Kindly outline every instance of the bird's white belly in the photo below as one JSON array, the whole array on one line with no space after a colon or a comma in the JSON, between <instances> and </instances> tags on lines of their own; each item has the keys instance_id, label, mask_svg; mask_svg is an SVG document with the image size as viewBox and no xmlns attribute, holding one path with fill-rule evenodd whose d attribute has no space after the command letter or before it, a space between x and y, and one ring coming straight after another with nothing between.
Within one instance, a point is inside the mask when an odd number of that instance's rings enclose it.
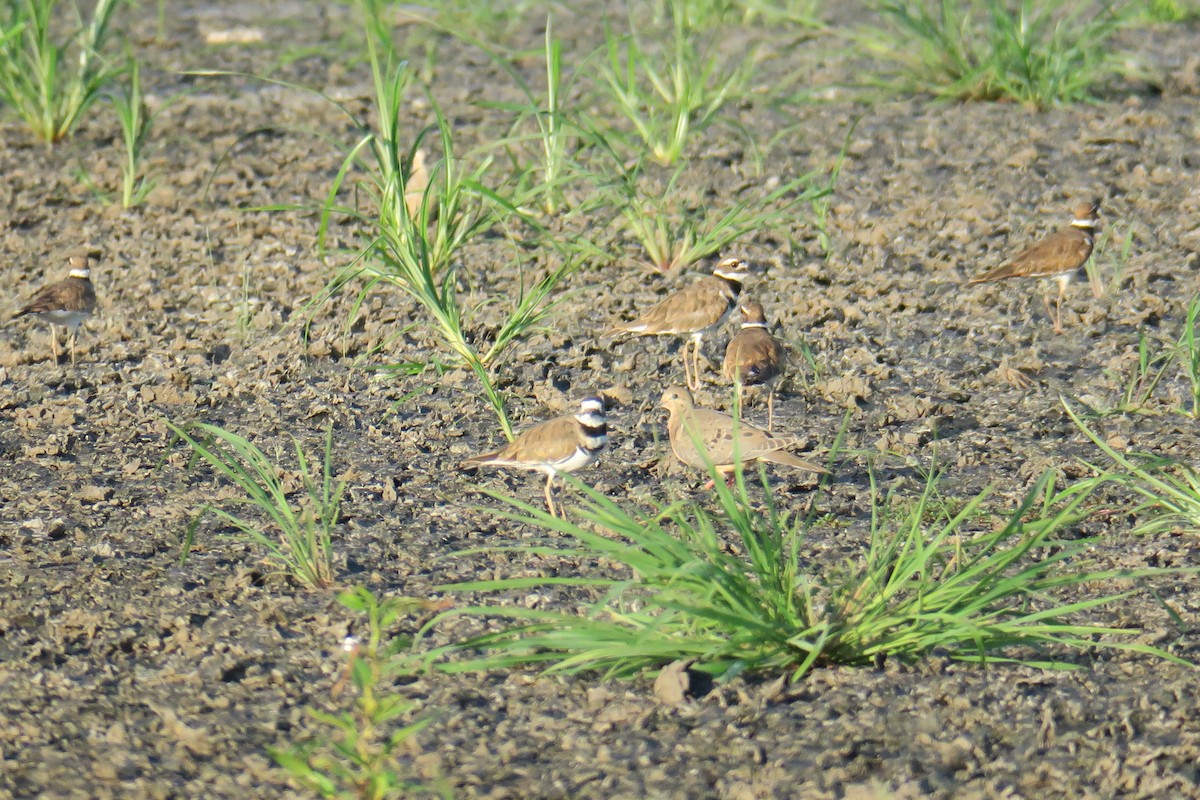
<instances>
[{"instance_id":1,"label":"bird's white belly","mask_svg":"<svg viewBox=\"0 0 1200 800\"><path fill-rule=\"evenodd\" d=\"M590 452L580 447L576 447L575 451L567 457L554 462L550 462L545 465L548 470L555 473L561 472L570 473L590 464L596 460L598 453Z\"/></svg>"},{"instance_id":2,"label":"bird's white belly","mask_svg":"<svg viewBox=\"0 0 1200 800\"><path fill-rule=\"evenodd\" d=\"M55 325L65 326L73 331L79 327L90 315L79 311L57 310L39 312L38 316L45 321Z\"/></svg>"}]
</instances>

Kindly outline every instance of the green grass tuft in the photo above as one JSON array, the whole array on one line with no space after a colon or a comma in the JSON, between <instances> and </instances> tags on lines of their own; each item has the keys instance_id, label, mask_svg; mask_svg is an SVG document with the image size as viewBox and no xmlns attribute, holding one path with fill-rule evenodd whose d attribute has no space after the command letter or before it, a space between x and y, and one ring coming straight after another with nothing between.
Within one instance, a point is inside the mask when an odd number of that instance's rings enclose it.
<instances>
[{"instance_id":1,"label":"green grass tuft","mask_svg":"<svg viewBox=\"0 0 1200 800\"><path fill-rule=\"evenodd\" d=\"M90 20L85 20L78 5L72 3L75 28L67 36L55 37L53 33L58 0L10 0L0 5L0 101L12 108L38 138L50 144L69 136L106 86L124 71L124 63L114 65L107 54L112 14L121 0L98 0L93 7Z\"/></svg>"},{"instance_id":2,"label":"green grass tuft","mask_svg":"<svg viewBox=\"0 0 1200 800\"><path fill-rule=\"evenodd\" d=\"M777 25L783 23L812 27L821 27L818 15L821 5L820 0L657 0L654 5L655 17L660 20L670 15L684 19L689 26L701 30L711 30L723 28L731 24L750 24Z\"/></svg>"},{"instance_id":3,"label":"green grass tuft","mask_svg":"<svg viewBox=\"0 0 1200 800\"><path fill-rule=\"evenodd\" d=\"M120 196L122 207L127 209L141 205L157 184L156 179L145 171L146 150L154 120L182 96L177 94L166 100L152 113L147 110L141 84L140 65L130 56L127 69L128 83L107 94L120 125L123 157L121 164L122 182Z\"/></svg>"},{"instance_id":4,"label":"green grass tuft","mask_svg":"<svg viewBox=\"0 0 1200 800\"><path fill-rule=\"evenodd\" d=\"M263 547L269 560L304 584L313 587L326 587L333 583L332 534L338 523L345 484L333 482L331 461L332 427L326 431L323 465L318 473L313 471L299 443L294 441L297 468L303 484L304 496L298 507L293 506L283 479L284 471L256 446L245 438L217 426L199 422L178 425L166 422L176 439L187 443L193 452L191 461L200 458L245 495L203 505L187 529L181 551L181 563L185 562L191 550L199 524L206 515L211 514L239 531L230 538ZM247 509L259 512L245 517L235 509ZM272 525L277 530L274 535L268 533Z\"/></svg>"},{"instance_id":5,"label":"green grass tuft","mask_svg":"<svg viewBox=\"0 0 1200 800\"><path fill-rule=\"evenodd\" d=\"M1140 4L1142 8L1140 16L1148 22L1174 23L1200 19L1200 4L1194 0L1145 0Z\"/></svg>"},{"instance_id":6,"label":"green grass tuft","mask_svg":"<svg viewBox=\"0 0 1200 800\"><path fill-rule=\"evenodd\" d=\"M1077 397L1072 397L1073 401L1086 407L1088 417L1099 417L1128 413L1150 414L1166 412L1185 414L1200 419L1200 332L1196 329L1200 323L1200 295L1195 295L1186 306L1184 323L1177 339L1152 338L1145 330L1139 330L1136 358L1127 375L1123 378L1106 369L1105 375L1123 385L1121 396L1110 405L1095 407L1089 406ZM1187 399L1182 401L1177 391L1179 383L1186 383ZM1166 405L1162 396L1168 393L1170 405ZM1171 372L1173 367L1178 368L1178 373Z\"/></svg>"},{"instance_id":7,"label":"green grass tuft","mask_svg":"<svg viewBox=\"0 0 1200 800\"><path fill-rule=\"evenodd\" d=\"M1057 487L1051 474L1043 476L998 530L979 530L974 522L984 511L985 492L949 510L936 504L936 473L916 501L899 504L890 495L874 503L870 541L864 553L832 568L810 560L805 545L810 522L781 513L764 482L766 508L752 504L741 475L733 489L717 481L714 512L693 501L631 513L598 492L577 483L587 500L573 512L582 522L551 518L536 508L513 500L500 517L556 533L545 548L559 556L619 564L626 577L483 580L443 587L451 591L499 592L546 584L564 584L591 590L598 598L582 613L481 605L452 612L508 620L500 629L461 644L451 651L483 650L484 655L438 665L451 673L541 663L550 672L600 671L608 676L627 677L680 660L719 677L747 671L785 672L795 679L818 666L877 664L888 658L916 659L936 652L966 662L1010 661L1063 669L1076 666L1061 655L1067 650L1120 649L1180 661L1158 648L1127 640L1139 631L1086 621L1087 612L1122 601L1132 592L1096 593L1103 582L1157 574L1156 570L1093 570L1086 559L1092 541L1059 538L1085 517L1086 489Z\"/></svg>"},{"instance_id":8,"label":"green grass tuft","mask_svg":"<svg viewBox=\"0 0 1200 800\"><path fill-rule=\"evenodd\" d=\"M684 16L673 12L668 44L661 50L646 45L636 33L620 35L606 26L605 39L606 58L601 67L602 84L617 113L631 125L633 132L627 133L597 121L591 126L606 140L623 143L625 151L637 160L645 153L662 166L673 166L680 160L693 136L718 121L725 106L745 95L755 66L753 54L748 54L735 63L724 63L713 54L702 52Z\"/></svg>"},{"instance_id":9,"label":"green grass tuft","mask_svg":"<svg viewBox=\"0 0 1200 800\"><path fill-rule=\"evenodd\" d=\"M816 208L822 198L832 191L832 181L820 181L815 173L808 173L760 194L747 193L740 197L721 197L726 203L713 203L710 198L689 194L680 183L686 174L686 167L682 165L672 173L665 186L658 185L640 169L630 170L610 191L612 202L619 210L622 229L644 249L646 266L653 271L673 274L702 259L720 252L747 234L783 230L794 226L803 206Z\"/></svg>"},{"instance_id":10,"label":"green grass tuft","mask_svg":"<svg viewBox=\"0 0 1200 800\"><path fill-rule=\"evenodd\" d=\"M1001 0L883 0L878 5L884 24L861 28L854 36L868 51L896 67L888 86L902 93L929 93L946 100L1013 100L1038 109L1094 99L1094 88L1109 78L1126 70L1109 48L1111 38L1128 20L1119 4L1065 0L1019 0L1014 4Z\"/></svg>"},{"instance_id":11,"label":"green grass tuft","mask_svg":"<svg viewBox=\"0 0 1200 800\"><path fill-rule=\"evenodd\" d=\"M1064 398L1062 404L1071 420L1117 468L1111 469L1085 462L1097 475L1091 480L1095 485L1112 484L1126 488L1142 498L1140 504L1128 510L1134 516L1142 515L1147 518L1138 524L1132 533L1153 535L1167 531L1183 530L1194 534L1200 532L1200 474L1194 466L1177 459L1142 453L1128 454L1118 451L1088 426Z\"/></svg>"}]
</instances>

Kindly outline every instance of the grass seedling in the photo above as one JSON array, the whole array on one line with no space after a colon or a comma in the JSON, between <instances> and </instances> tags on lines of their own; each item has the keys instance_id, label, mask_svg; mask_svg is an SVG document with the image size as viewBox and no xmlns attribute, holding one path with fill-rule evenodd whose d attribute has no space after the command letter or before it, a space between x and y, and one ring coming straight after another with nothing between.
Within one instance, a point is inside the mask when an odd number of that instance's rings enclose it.
<instances>
[{"instance_id":1,"label":"grass seedling","mask_svg":"<svg viewBox=\"0 0 1200 800\"><path fill-rule=\"evenodd\" d=\"M130 59L128 69L129 82L108 95L121 127L124 155L121 165L122 177L121 200L122 206L127 209L140 205L156 185L156 179L144 173L145 148L154 119L175 100L168 101L152 114L148 113L142 92L140 78L140 67L136 60Z\"/></svg>"},{"instance_id":2,"label":"grass seedling","mask_svg":"<svg viewBox=\"0 0 1200 800\"><path fill-rule=\"evenodd\" d=\"M790 380L802 387L806 391L810 390L822 380L824 369L808 342L802 339L796 340L787 340L789 351L796 356L791 359L796 366L790 370L784 380Z\"/></svg>"},{"instance_id":3,"label":"grass seedling","mask_svg":"<svg viewBox=\"0 0 1200 800\"><path fill-rule=\"evenodd\" d=\"M1150 454L1128 454L1117 451L1087 425L1064 398L1062 404L1067 414L1077 427L1116 465L1117 469L1107 469L1085 462L1097 475L1091 480L1094 485L1109 483L1125 487L1143 498L1143 502L1129 512L1148 516L1132 532L1139 534L1157 534L1165 531L1182 530L1194 533L1200 532L1200 475L1189 463Z\"/></svg>"},{"instance_id":4,"label":"grass seedling","mask_svg":"<svg viewBox=\"0 0 1200 800\"><path fill-rule=\"evenodd\" d=\"M59 39L51 31L57 0L10 0L0 7L0 100L11 107L39 139L51 144L68 136L99 96L104 87L119 75L123 66L113 66L104 54L109 41L111 16L119 0L97 0L89 21L85 21L78 6L72 4L77 29Z\"/></svg>"},{"instance_id":5,"label":"grass seedling","mask_svg":"<svg viewBox=\"0 0 1200 800\"><path fill-rule=\"evenodd\" d=\"M374 121L364 120L343 105L318 92L312 92L338 107L354 124L359 138L349 148L320 208L318 248L326 256L331 223L336 218L356 227L360 243L351 260L309 305L309 311L338 294L352 281L361 281L345 327L350 329L371 294L381 286L393 286L416 300L453 357L444 363L472 370L507 436L513 436L503 397L491 372L510 345L538 328L546 319L556 287L582 263L583 248L561 248L562 257L534 279L520 278L517 286L508 286L499 297L512 304L490 341L469 331L458 289L473 277L461 267L463 250L477 238L515 220L540 233L541 228L515 205L510 196L484 182L493 159L486 151L460 155L455 147L453 129L433 95L425 93L436 119L432 126L418 131L404 126L412 77L408 64L394 59L391 46L382 47L368 25L364 36L375 89ZM311 210L301 206L277 205L256 210ZM230 76L236 73L206 71L193 74ZM269 81L290 88L314 91L282 81ZM436 154L425 163L425 144ZM496 302L486 298L480 306Z\"/></svg>"},{"instance_id":6,"label":"grass seedling","mask_svg":"<svg viewBox=\"0 0 1200 800\"><path fill-rule=\"evenodd\" d=\"M1102 233L1096 243L1095 254L1084 266L1093 295L1098 298L1108 295L1120 287L1132 248L1134 241L1134 226L1130 224L1125 226L1123 235L1116 224ZM1111 265L1109 278L1105 280L1103 276L1103 269L1100 264L1102 260ZM1119 246L1114 251L1113 244L1118 242Z\"/></svg>"},{"instance_id":7,"label":"grass seedling","mask_svg":"<svg viewBox=\"0 0 1200 800\"><path fill-rule=\"evenodd\" d=\"M644 47L635 33L620 37L606 26L607 61L601 66L601 80L618 112L633 126L637 141L627 147L634 154L647 152L662 166L672 166L680 159L691 137L714 123L728 103L744 95L754 67L753 57L746 57L733 67L720 63L715 55L703 56L695 45L695 37L680 14L674 14L670 43L666 52L660 55Z\"/></svg>"},{"instance_id":8,"label":"grass seedling","mask_svg":"<svg viewBox=\"0 0 1200 800\"><path fill-rule=\"evenodd\" d=\"M1145 331L1139 331L1137 357L1129 375L1123 382L1124 386L1121 397L1115 406L1107 409L1094 409L1093 413L1099 416L1145 411L1151 403L1159 386L1167 375L1167 371L1175 362L1177 346L1154 344ZM1111 373L1106 370L1106 375L1113 377Z\"/></svg>"},{"instance_id":9,"label":"grass seedling","mask_svg":"<svg viewBox=\"0 0 1200 800\"><path fill-rule=\"evenodd\" d=\"M794 225L801 206L815 202L830 191L829 185L819 185L812 172L788 182L761 196L745 196L726 206L714 205L709 197L689 196L681 182L686 170L682 165L673 172L665 187L652 186L639 169L628 172L616 187L613 203L619 207L624 229L645 249L647 267L657 272L672 274L701 259L719 252L747 233L777 229Z\"/></svg>"},{"instance_id":10,"label":"grass seedling","mask_svg":"<svg viewBox=\"0 0 1200 800\"><path fill-rule=\"evenodd\" d=\"M441 155L423 181L415 182L421 136L408 149L402 144L401 113L409 81L407 65L382 59L369 36L367 42L376 90L377 130L364 125L361 138L348 154L330 190L322 215L320 238L323 243L332 215L348 215L368 226L370 239L350 266L333 280L324 295L331 295L353 278L366 280L354 303L353 317L373 290L381 284L395 286L418 302L428 314L438 335L459 360L474 373L508 437L513 436L503 398L490 371L502 352L544 320L552 292L580 263L568 257L530 286L522 285L514 293L518 299L490 344L480 347L465 328L458 291L461 252L472 240L511 217L524 217L511 201L482 183L491 159L469 170L455 151L451 127L433 97L428 98L436 116ZM352 168L358 166L369 176L363 187L373 202L368 212L337 205L336 198Z\"/></svg>"},{"instance_id":11,"label":"grass seedling","mask_svg":"<svg viewBox=\"0 0 1200 800\"><path fill-rule=\"evenodd\" d=\"M478 349L464 327L458 291L459 263L452 257L466 241L493 225L498 219L482 205L481 185L461 173L452 153L449 124L438 113L446 156L434 169L433 180L441 182L439 188L425 191L414 219L406 208L404 194L411 157L405 165L393 164L396 172L389 179L384 171L373 173L379 206L378 218L371 220L376 237L332 283L326 293L330 294L355 277L365 281L356 298L351 320L380 283L397 287L417 301L429 315L435 329L450 351L477 376L484 394L508 436L513 436L503 399L491 374L491 364L505 348L544 318L547 299L553 288L578 265L567 261L536 284L533 291L521 292L517 305L488 349ZM393 147L391 155L400 155Z\"/></svg>"},{"instance_id":12,"label":"grass seedling","mask_svg":"<svg viewBox=\"0 0 1200 800\"><path fill-rule=\"evenodd\" d=\"M810 200L814 225L817 231L818 243L827 260L832 254L832 243L829 233L828 218L835 188L846 158L853 134L862 117L858 117L851 123L825 183L823 191L815 193Z\"/></svg>"},{"instance_id":13,"label":"grass seedling","mask_svg":"<svg viewBox=\"0 0 1200 800\"><path fill-rule=\"evenodd\" d=\"M382 800L436 792L404 774L399 755L415 736L433 720L429 717L405 724L418 705L396 691L396 680L410 673L401 654L412 644L407 636L385 636L401 616L421 608L422 601L409 598L387 598L380 600L363 587L339 595L339 603L366 616L367 632L365 640L349 636L342 646L348 658L345 675L331 691L335 701L347 679L354 693L351 709L332 714L309 706L308 713L323 732L304 742L270 750L274 759L300 786L326 798L357 798L361 800Z\"/></svg>"},{"instance_id":14,"label":"grass seedling","mask_svg":"<svg viewBox=\"0 0 1200 800\"><path fill-rule=\"evenodd\" d=\"M496 66L507 73L525 97L523 102L484 102L485 107L498 109L514 114L515 121L508 137L499 143L506 148L514 170L523 186L517 206L537 205L550 221L569 208L564 188L586 174L574 157L582 139L591 137L566 108L566 97L571 92L573 81L564 77L561 42L554 38L552 17L547 16L543 51L546 81L545 93L541 96L512 64L510 59L492 51L486 43L477 41L470 42L485 52ZM532 133L523 132L529 119L537 125Z\"/></svg>"},{"instance_id":15,"label":"grass seedling","mask_svg":"<svg viewBox=\"0 0 1200 800\"><path fill-rule=\"evenodd\" d=\"M682 17L690 27L700 30L711 30L718 29L730 23L751 24L759 22L766 24L789 23L815 27L821 26L817 16L819 3L815 0L659 0L655 4L655 19L665 19L669 15Z\"/></svg>"},{"instance_id":16,"label":"grass seedling","mask_svg":"<svg viewBox=\"0 0 1200 800\"><path fill-rule=\"evenodd\" d=\"M394 4L387 0L352 0L349 4L358 10L364 34L373 42L380 52L395 55L393 32L396 25ZM358 42L354 42L350 49L357 49Z\"/></svg>"},{"instance_id":17,"label":"grass seedling","mask_svg":"<svg viewBox=\"0 0 1200 800\"><path fill-rule=\"evenodd\" d=\"M878 5L885 24L861 29L855 36L872 54L895 65L897 73L889 86L903 93L929 93L946 100L1015 100L1036 109L1089 100L1098 84L1125 69L1109 48L1110 40L1125 22L1113 5L1065 0L1020 0L1015 4L997 0L923 0L919 2L884 0Z\"/></svg>"},{"instance_id":18,"label":"grass seedling","mask_svg":"<svg viewBox=\"0 0 1200 800\"><path fill-rule=\"evenodd\" d=\"M534 119L537 129L530 139L537 144L536 168L529 170L535 176L531 190L545 215L552 216L566 209L568 204L563 189L582 174L571 153L577 148L581 133L577 123L569 118L564 106L564 99L570 88L563 75L561 43L553 37L552 19L547 17L544 44L544 58L546 70L546 89L544 102L540 101L534 91L517 71L504 61L495 59L515 80L528 100L523 104L488 104L516 113L518 127L525 119ZM510 156L516 169L521 170L522 159L510 148ZM518 144L524 140L514 136L513 143Z\"/></svg>"},{"instance_id":19,"label":"grass seedling","mask_svg":"<svg viewBox=\"0 0 1200 800\"><path fill-rule=\"evenodd\" d=\"M166 43L166 0L156 0L156 33L155 40L157 44L162 45Z\"/></svg>"},{"instance_id":20,"label":"grass seedling","mask_svg":"<svg viewBox=\"0 0 1200 800\"><path fill-rule=\"evenodd\" d=\"M543 49L545 89L536 88L514 64L513 54L459 31L443 31L472 45L488 57L496 68L505 72L524 96L520 102L484 100L478 105L511 113L514 121L506 137L494 141L491 146L505 149L513 167L511 202L523 210L533 207L540 209L546 226L557 230L570 212L587 207L589 203L568 197L565 188L581 179L598 177L583 167L575 155L594 145L604 149L609 145L581 123L566 99L574 93L575 76L586 73L587 59L570 70L564 70L561 42L555 38L552 16L547 15ZM568 242L551 238L547 242L561 253L570 248ZM588 255L593 258L599 254L594 248Z\"/></svg>"},{"instance_id":21,"label":"grass seedling","mask_svg":"<svg viewBox=\"0 0 1200 800\"><path fill-rule=\"evenodd\" d=\"M506 0L502 3L491 0L441 0L423 7L416 4L392 4L394 15L402 21L427 24L434 31L471 40L499 42L509 39L515 29L530 22L526 17L530 11L544 11L549 4L543 0Z\"/></svg>"},{"instance_id":22,"label":"grass seedling","mask_svg":"<svg viewBox=\"0 0 1200 800\"><path fill-rule=\"evenodd\" d=\"M595 214L609 212L607 196L598 191L567 192L568 188L586 182L592 186L611 181L604 173L588 168L578 155L599 152L616 164L622 158L612 151L610 142L583 123L567 98L575 95L575 77L588 72L588 59L564 71L561 42L554 37L553 19L547 16L543 50L546 83L544 91L534 88L514 64L511 56L484 42L456 34L486 54L495 66L507 74L525 97L521 102L484 101L480 105L510 113L515 118L507 136L492 143L507 152L511 166L509 201L524 214L540 214L535 233L543 237L541 242L569 261L586 261L594 266L614 259L610 249L596 243L588 232L608 227ZM571 225L574 219L583 219L583 225Z\"/></svg>"},{"instance_id":23,"label":"grass seedling","mask_svg":"<svg viewBox=\"0 0 1200 800\"><path fill-rule=\"evenodd\" d=\"M1142 6L1141 17L1147 21L1159 23L1177 23L1200 18L1200 4L1193 0L1147 0Z\"/></svg>"},{"instance_id":24,"label":"grass seedling","mask_svg":"<svg viewBox=\"0 0 1200 800\"><path fill-rule=\"evenodd\" d=\"M255 445L241 436L214 425L198 422L177 425L166 422L175 439L184 441L193 450L189 465L199 457L245 495L203 505L187 528L182 548L181 563L185 562L192 548L197 528L204 517L210 514L239 531L230 538L263 547L269 560L304 584L313 587L327 587L333 582L332 533L337 525L345 485L332 479L332 428L327 429L323 464L318 473L313 471L299 443L293 442L304 494L297 508L288 498L292 492L285 484L283 470ZM252 516L243 516L238 509L249 509L259 512ZM272 526L277 530L273 535L267 532Z\"/></svg>"},{"instance_id":25,"label":"grass seedling","mask_svg":"<svg viewBox=\"0 0 1200 800\"><path fill-rule=\"evenodd\" d=\"M562 190L563 181L570 178L568 153L569 139L569 128L562 109L563 93L561 43L554 39L551 19L547 17L545 37L545 55L547 86L545 107L536 113L541 151L543 199L543 209L546 214L552 214L566 205Z\"/></svg>"},{"instance_id":26,"label":"grass seedling","mask_svg":"<svg viewBox=\"0 0 1200 800\"><path fill-rule=\"evenodd\" d=\"M1196 295L1188 302L1183 328L1177 340L1153 344L1145 331L1139 331L1137 357L1129 376L1124 382L1122 397L1113 407L1105 409L1088 409L1092 416L1103 416L1120 413L1145 412L1149 409L1161 384L1168 378L1168 370L1177 365L1187 383L1190 408L1175 406L1167 410L1173 413L1185 413L1200 420L1200 340L1196 328L1200 321L1200 295ZM1105 375L1113 377L1107 369Z\"/></svg>"},{"instance_id":27,"label":"grass seedling","mask_svg":"<svg viewBox=\"0 0 1200 800\"><path fill-rule=\"evenodd\" d=\"M564 521L514 499L496 516L553 532L544 549L564 558L600 559L624 567L625 577L568 577L483 580L443 587L448 590L503 592L554 583L581 587L599 598L583 613L524 608L480 606L448 612L506 619L513 623L464 643L457 649L485 651L477 657L439 664L450 673L542 663L551 672L599 671L607 676L627 677L680 660L717 677L748 671L784 672L795 680L819 665L876 665L888 658L913 660L935 652L966 662L1008 661L1059 669L1075 668L1076 662L1060 658L1063 650L1122 649L1177 661L1181 659L1152 646L1127 640L1139 632L1081 619L1089 611L1119 603L1133 592L1096 593L1103 582L1161 573L1157 570L1091 570L1085 560L1091 541L1059 538L1087 515L1082 508L1090 493L1076 487L1058 488L1051 473L1043 476L997 531L970 524L985 510L986 491L954 510L936 507L936 474L932 474L919 499L893 514L894 497L876 498L867 552L836 566L814 563L804 549L808 523L779 511L764 478L765 509L750 501L742 474L731 489L714 473L716 511L691 501L631 513L601 493L573 481L587 499ZM1080 597L1071 596L1071 589L1088 591Z\"/></svg>"},{"instance_id":28,"label":"grass seedling","mask_svg":"<svg viewBox=\"0 0 1200 800\"><path fill-rule=\"evenodd\" d=\"M241 295L238 305L236 324L238 335L244 342L251 329L253 317L251 298L251 268L249 259L243 259L241 275Z\"/></svg>"},{"instance_id":29,"label":"grass seedling","mask_svg":"<svg viewBox=\"0 0 1200 800\"><path fill-rule=\"evenodd\" d=\"M1196 326L1200 321L1200 295L1195 295L1188 303L1184 329L1181 335L1178 347L1178 359L1189 385L1191 402L1190 415L1195 419L1200 419L1200 340L1197 336Z\"/></svg>"}]
</instances>

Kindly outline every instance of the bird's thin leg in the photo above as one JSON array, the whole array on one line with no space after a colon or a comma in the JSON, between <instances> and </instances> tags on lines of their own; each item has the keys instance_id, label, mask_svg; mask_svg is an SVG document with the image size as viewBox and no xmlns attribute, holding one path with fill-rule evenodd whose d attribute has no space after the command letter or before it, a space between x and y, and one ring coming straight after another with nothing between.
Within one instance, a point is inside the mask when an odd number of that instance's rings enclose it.
<instances>
[{"instance_id":1,"label":"bird's thin leg","mask_svg":"<svg viewBox=\"0 0 1200 800\"><path fill-rule=\"evenodd\" d=\"M700 362L701 346L702 341L700 337L695 337L693 345L693 372L696 384L693 391L698 390L701 384L701 366Z\"/></svg>"},{"instance_id":2,"label":"bird's thin leg","mask_svg":"<svg viewBox=\"0 0 1200 800\"><path fill-rule=\"evenodd\" d=\"M698 376L693 376L692 366L693 360L689 358L688 348L696 346L694 337L689 337L685 342L683 348L683 356L685 371L685 382L690 391L697 391L698 387Z\"/></svg>"},{"instance_id":3,"label":"bird's thin leg","mask_svg":"<svg viewBox=\"0 0 1200 800\"><path fill-rule=\"evenodd\" d=\"M554 473L552 472L547 475L547 479L544 492L549 514L553 517L558 516L555 510L553 499L553 485Z\"/></svg>"},{"instance_id":4,"label":"bird's thin leg","mask_svg":"<svg viewBox=\"0 0 1200 800\"><path fill-rule=\"evenodd\" d=\"M696 391L695 381L692 374L692 363L690 358L689 347L694 346L694 340L689 338L685 343L683 349L683 355L685 371L685 383L691 391Z\"/></svg>"},{"instance_id":5,"label":"bird's thin leg","mask_svg":"<svg viewBox=\"0 0 1200 800\"><path fill-rule=\"evenodd\" d=\"M773 411L775 391L772 388L768 390L768 425L767 430L768 434L773 434Z\"/></svg>"},{"instance_id":6,"label":"bird's thin leg","mask_svg":"<svg viewBox=\"0 0 1200 800\"><path fill-rule=\"evenodd\" d=\"M691 347L691 338L684 339L682 351L683 359L683 378L684 384L688 385L688 389L691 389L691 361L688 360L688 348Z\"/></svg>"},{"instance_id":7,"label":"bird's thin leg","mask_svg":"<svg viewBox=\"0 0 1200 800\"><path fill-rule=\"evenodd\" d=\"M71 330L69 339L71 362L73 369L76 365L76 346L77 330Z\"/></svg>"},{"instance_id":8,"label":"bird's thin leg","mask_svg":"<svg viewBox=\"0 0 1200 800\"><path fill-rule=\"evenodd\" d=\"M1058 332L1058 327L1056 318L1049 295L1043 295L1043 301L1045 310L1047 315L1055 326L1055 331Z\"/></svg>"},{"instance_id":9,"label":"bird's thin leg","mask_svg":"<svg viewBox=\"0 0 1200 800\"><path fill-rule=\"evenodd\" d=\"M52 324L50 327L52 351L53 359L56 366L58 365L59 357L57 334L57 328Z\"/></svg>"},{"instance_id":10,"label":"bird's thin leg","mask_svg":"<svg viewBox=\"0 0 1200 800\"><path fill-rule=\"evenodd\" d=\"M694 337L689 337L686 341L684 347L685 374L686 384L690 391L696 392L698 385L698 379L694 374L694 356L690 354L688 348L695 348L695 341Z\"/></svg>"},{"instance_id":11,"label":"bird's thin leg","mask_svg":"<svg viewBox=\"0 0 1200 800\"><path fill-rule=\"evenodd\" d=\"M1062 320L1062 305L1068 282L1067 280L1059 279L1059 289L1056 306L1055 333L1063 333Z\"/></svg>"}]
</instances>

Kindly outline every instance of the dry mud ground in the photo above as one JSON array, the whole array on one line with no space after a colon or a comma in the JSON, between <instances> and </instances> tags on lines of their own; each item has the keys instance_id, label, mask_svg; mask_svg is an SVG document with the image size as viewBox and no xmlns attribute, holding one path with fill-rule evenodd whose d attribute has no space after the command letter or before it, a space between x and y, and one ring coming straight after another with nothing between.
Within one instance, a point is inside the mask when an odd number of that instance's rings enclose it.
<instances>
[{"instance_id":1,"label":"dry mud ground","mask_svg":"<svg viewBox=\"0 0 1200 800\"><path fill-rule=\"evenodd\" d=\"M99 109L71 142L48 152L10 118L3 121L0 257L7 315L37 286L62 274L65 253L80 244L99 248L100 312L83 333L78 369L49 364L45 329L25 322L2 330L0 345L0 797L297 797L266 752L307 732L305 706L326 706L341 665L338 645L355 620L326 592L308 592L205 524L193 559L179 566L180 537L199 504L229 491L169 444L164 420L202 419L251 436L265 451L286 453L292 435L316 453L327 425L334 427L336 469L350 486L337 545L341 585L365 584L378 593L436 597L435 585L480 575L571 574L602 567L510 554L451 559L454 550L539 536L480 511L479 481L540 503L540 480L520 475L463 476L453 465L500 440L493 418L464 374L381 377L363 366L435 357L439 344L421 325L367 354L419 314L400 294L377 293L359 326L344 336L345 300L318 309L307 347L301 337L303 307L342 262L318 259L313 214L241 211L241 207L321 199L341 159L326 140L353 141L346 119L318 97L249 80L181 78L187 68L241 69L323 88L364 113L371 93L346 12L303 2L212 6L172 3L163 42L148 17L128 21L150 87L159 97L191 90L159 118L151 166L161 183L142 208L126 212L100 202L73 175L81 165L101 187L114 185L119 154L112 119ZM921 98L864 105L840 88L874 68L847 48L776 26L739 34L763 47L762 86L818 87L824 102L745 102L734 113L765 142L781 132L758 178L734 132L717 127L696 145L695 186L720 192L831 165L851 119L861 115L832 208L833 257L822 259L806 218L787 231L749 236L733 251L766 267L750 286L792 343L807 342L820 369L784 392L777 424L827 448L849 406L848 449L823 500L835 521L808 542L815 560L857 556L868 535L868 453L883 486L915 496L930 465L945 466L944 495L963 499L992 484L1001 514L1048 468L1074 480L1098 454L1062 414L1061 392L1100 407L1116 404L1136 359L1139 331L1157 343L1177 337L1200 265L1200 122L1194 25L1126 32L1120 42L1157 76L1152 84L1117 85L1101 103L1032 114L1010 104L934 105ZM405 757L415 775L445 778L459 797L1176 797L1200 795L1200 673L1131 653L1069 653L1079 672L964 666L937 659L879 669L822 669L781 693L742 678L680 708L656 705L651 680L538 679L530 672L421 677L404 690L437 719ZM596 343L592 335L690 276L663 281L636 265L637 247L611 231L615 262L586 267L570 280L552 331L523 341L500 374L518 427L565 410L583 393L619 384L631 399L612 413L613 447L584 477L623 503L666 500L699 492L697 476L668 468L659 392L679 376L666 343ZM1096 260L1113 289L1099 301L1074 284L1065 335L1052 335L1031 285L964 288L963 281L1064 220L1071 204L1103 195L1106 225L1136 235L1122 273L1112 244ZM509 78L471 47L439 37L433 86L467 148L503 134L507 118L476 103L514 95ZM1146 590L1098 620L1143 628L1140 640L1197 661L1200 586L1192 575L1147 581ZM1143 414L1111 415L1095 423L1103 436L1127 448L1194 460L1200 428L1178 412L1188 388L1173 369ZM1200 566L1195 531L1133 538L1129 514L1100 516L1079 532L1098 535L1097 566ZM515 285L510 250L483 243L468 253L471 304ZM571 55L598 45L598 13L555 21ZM773 486L784 507L799 508L815 491L811 478L776 469ZM246 25L265 31L264 45L205 46L204 33ZM550 587L502 601L571 607L579 598ZM1008 386L996 372L1003 357L1035 379L1027 391ZM516 46L537 48L542 33L535 21L505 33ZM452 641L480 628L466 621L437 632L434 643ZM517 65L536 86L541 66L531 57ZM413 128L429 122L428 108L416 104ZM721 403L726 390L716 385L701 399Z\"/></svg>"}]
</instances>

